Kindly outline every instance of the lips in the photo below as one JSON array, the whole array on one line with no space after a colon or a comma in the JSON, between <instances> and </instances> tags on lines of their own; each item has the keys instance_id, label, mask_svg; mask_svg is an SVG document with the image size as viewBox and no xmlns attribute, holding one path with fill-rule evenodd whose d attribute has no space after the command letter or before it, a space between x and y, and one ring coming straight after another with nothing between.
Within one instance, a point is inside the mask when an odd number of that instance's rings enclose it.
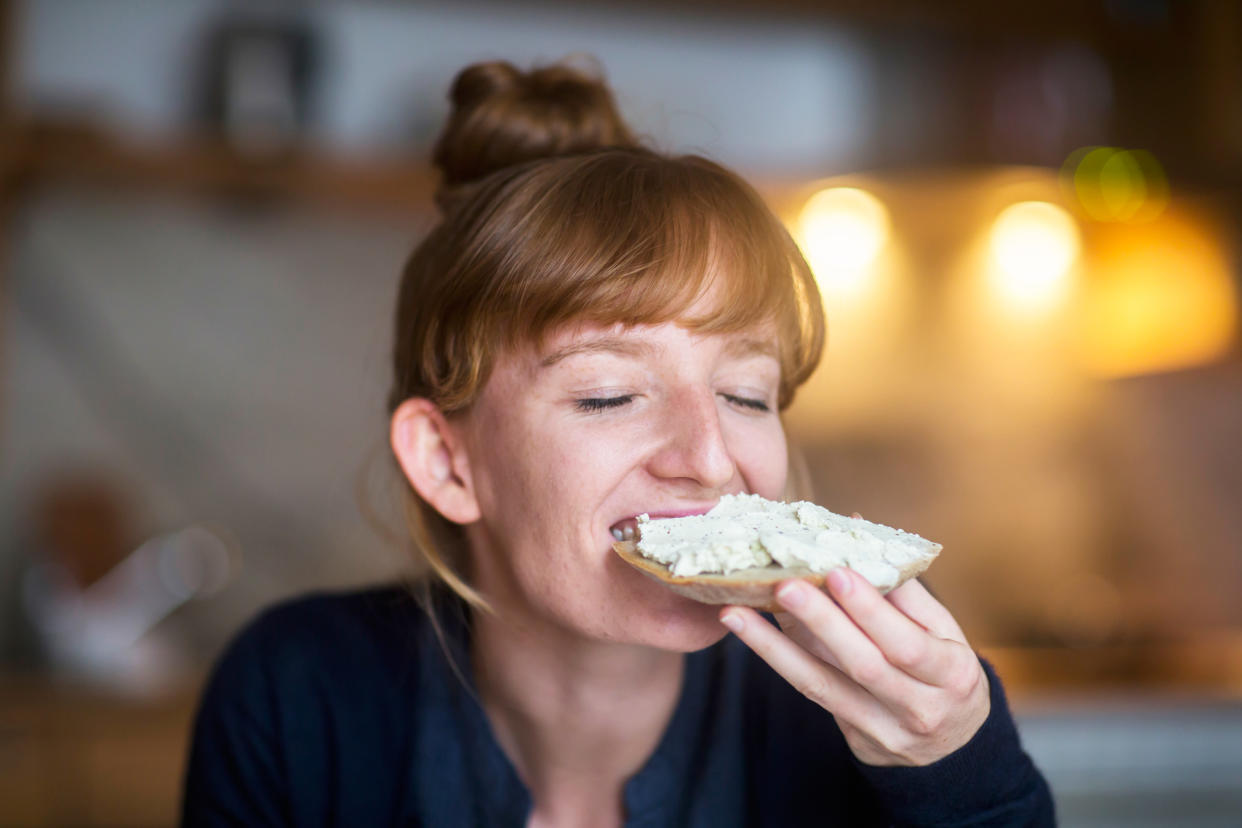
<instances>
[{"instance_id":1,"label":"lips","mask_svg":"<svg viewBox=\"0 0 1242 828\"><path fill-rule=\"evenodd\" d=\"M646 512L651 519L658 519L689 516L705 514L714 507L716 503L711 503L676 509ZM610 532L615 541L629 541L637 539L637 514L618 521L611 525Z\"/></svg>"}]
</instances>

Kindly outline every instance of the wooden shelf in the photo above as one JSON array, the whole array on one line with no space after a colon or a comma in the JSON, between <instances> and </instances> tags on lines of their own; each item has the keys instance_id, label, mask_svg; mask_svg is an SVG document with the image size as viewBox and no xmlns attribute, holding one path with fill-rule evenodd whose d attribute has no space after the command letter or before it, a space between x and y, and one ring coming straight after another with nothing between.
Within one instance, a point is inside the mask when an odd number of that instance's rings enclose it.
<instances>
[{"instance_id":1,"label":"wooden shelf","mask_svg":"<svg viewBox=\"0 0 1242 828\"><path fill-rule=\"evenodd\" d=\"M1180 642L1072 647L980 647L981 654L995 666L1011 699L1019 706L1045 701L1053 697L1168 696L1242 700L1242 634L1237 631L1197 637Z\"/></svg>"},{"instance_id":2,"label":"wooden shelf","mask_svg":"<svg viewBox=\"0 0 1242 828\"><path fill-rule=\"evenodd\" d=\"M0 823L6 825L149 826L172 825L177 821L183 772L189 744L191 724L197 704L198 683L158 697L138 699L31 678L21 680L0 676L0 803Z\"/></svg>"},{"instance_id":3,"label":"wooden shelf","mask_svg":"<svg viewBox=\"0 0 1242 828\"><path fill-rule=\"evenodd\" d=\"M69 183L110 188L165 191L249 201L313 203L328 206L420 213L432 211L436 174L429 164L415 157L347 158L304 148L268 158L250 158L214 138L185 137L153 145L134 146L85 125L34 122L9 125L0 136L0 181L6 191L45 184Z\"/></svg>"}]
</instances>

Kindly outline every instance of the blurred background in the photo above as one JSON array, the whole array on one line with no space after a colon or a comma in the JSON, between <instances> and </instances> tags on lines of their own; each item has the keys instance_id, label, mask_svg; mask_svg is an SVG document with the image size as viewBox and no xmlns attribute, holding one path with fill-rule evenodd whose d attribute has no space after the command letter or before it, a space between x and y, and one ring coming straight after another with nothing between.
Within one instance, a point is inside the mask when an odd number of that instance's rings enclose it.
<instances>
[{"instance_id":1,"label":"blurred background","mask_svg":"<svg viewBox=\"0 0 1242 828\"><path fill-rule=\"evenodd\" d=\"M232 3L222 0L0 0L0 825L162 825L174 822L189 724L202 676L231 635L262 606L300 592L378 582L408 573L384 418L393 298L402 261L435 220L428 150L447 112L446 90L457 69L479 59L599 61L631 123L658 149L703 153L736 168L758 186L803 245L827 298L830 334L826 360L787 414L788 430L805 451L820 503L920 532L946 548L926 579L1005 678L1026 744L1053 784L1064 825L1242 825L1242 350L1238 341L1242 144L1242 5L1231 0L942 0L615 3L483 2Z\"/></svg>"}]
</instances>

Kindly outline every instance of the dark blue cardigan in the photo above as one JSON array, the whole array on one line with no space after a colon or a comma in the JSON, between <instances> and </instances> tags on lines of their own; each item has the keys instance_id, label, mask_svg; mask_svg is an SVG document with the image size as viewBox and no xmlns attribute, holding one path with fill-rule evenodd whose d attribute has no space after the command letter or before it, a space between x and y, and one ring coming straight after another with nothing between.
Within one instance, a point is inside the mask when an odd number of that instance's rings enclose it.
<instances>
[{"instance_id":1,"label":"dark blue cardigan","mask_svg":"<svg viewBox=\"0 0 1242 828\"><path fill-rule=\"evenodd\" d=\"M391 826L523 826L531 808L530 795L496 741L471 685L466 614L461 603L439 591L432 600L445 639L441 643L425 612L402 587L302 598L270 610L247 628L224 655L209 682L197 717L183 803L185 825ZM732 636L713 647L688 655L681 699L655 753L623 789L627 826L709 827L831 825L1053 825L1053 806L1046 783L1021 748L998 678L990 670L992 713L970 744L927 768L877 768L857 763L830 715L804 698Z\"/></svg>"}]
</instances>

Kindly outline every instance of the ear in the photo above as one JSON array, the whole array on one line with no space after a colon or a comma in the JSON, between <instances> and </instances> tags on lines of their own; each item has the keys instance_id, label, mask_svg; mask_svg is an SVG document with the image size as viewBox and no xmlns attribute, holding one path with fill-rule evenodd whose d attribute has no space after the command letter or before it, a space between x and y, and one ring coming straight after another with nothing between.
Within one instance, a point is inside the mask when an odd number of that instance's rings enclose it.
<instances>
[{"instance_id":1,"label":"ear","mask_svg":"<svg viewBox=\"0 0 1242 828\"><path fill-rule=\"evenodd\" d=\"M391 447L405 475L417 493L447 519L458 524L472 523L480 518L479 506L471 482L468 459L453 427L434 403L424 398L411 398L404 401L392 415L390 434Z\"/></svg>"}]
</instances>

